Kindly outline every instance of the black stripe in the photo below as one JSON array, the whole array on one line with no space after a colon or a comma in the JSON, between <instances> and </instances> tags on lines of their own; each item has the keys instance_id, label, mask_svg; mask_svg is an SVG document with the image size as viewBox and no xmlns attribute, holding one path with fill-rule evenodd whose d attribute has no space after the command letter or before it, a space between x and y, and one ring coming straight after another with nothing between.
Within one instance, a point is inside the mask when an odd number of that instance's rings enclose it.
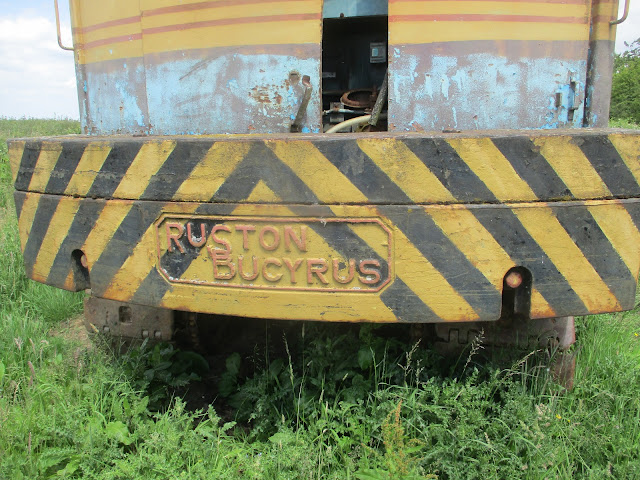
<instances>
[{"instance_id":1,"label":"black stripe","mask_svg":"<svg viewBox=\"0 0 640 480\"><path fill-rule=\"evenodd\" d=\"M389 178L358 146L355 140L336 142L324 142L316 144L317 149L327 158L361 191L366 195L368 202L376 204L383 203L406 204L413 203L404 191L393 182Z\"/></svg>"},{"instance_id":2,"label":"black stripe","mask_svg":"<svg viewBox=\"0 0 640 480\"><path fill-rule=\"evenodd\" d=\"M634 200L632 201L622 201L621 204L625 207L631 218L636 228L640 231L640 200Z\"/></svg>"},{"instance_id":3,"label":"black stripe","mask_svg":"<svg viewBox=\"0 0 640 480\"><path fill-rule=\"evenodd\" d=\"M583 206L559 206L552 209L554 213L571 238L610 289L621 305L625 308L632 308L634 299L636 282L631 272L607 238L587 208Z\"/></svg>"},{"instance_id":4,"label":"black stripe","mask_svg":"<svg viewBox=\"0 0 640 480\"><path fill-rule=\"evenodd\" d=\"M140 240L162 211L165 203L159 202L137 202L132 207L119 226L102 253L90 271L91 287L94 294L98 296L104 293L109 286L114 276L120 269Z\"/></svg>"},{"instance_id":5,"label":"black stripe","mask_svg":"<svg viewBox=\"0 0 640 480\"><path fill-rule=\"evenodd\" d=\"M132 303L136 303L146 305L159 306L166 292L170 287L167 283L166 279L154 268L152 268L129 301Z\"/></svg>"},{"instance_id":6,"label":"black stripe","mask_svg":"<svg viewBox=\"0 0 640 480\"><path fill-rule=\"evenodd\" d=\"M405 144L425 165L453 195L459 202L466 203L500 203L484 183L477 176L450 145L444 139L424 139L416 138L402 140Z\"/></svg>"},{"instance_id":7,"label":"black stripe","mask_svg":"<svg viewBox=\"0 0 640 480\"><path fill-rule=\"evenodd\" d=\"M523 266L531 271L533 279L533 287L537 289L556 312L558 316L587 314L588 310L564 277L557 269L546 254L529 234L520 221L511 210L504 208L479 208L469 208L477 219L489 232L510 257L516 265Z\"/></svg>"},{"instance_id":8,"label":"black stripe","mask_svg":"<svg viewBox=\"0 0 640 480\"><path fill-rule=\"evenodd\" d=\"M540 200L546 201L557 200L570 200L575 198L568 188L544 157L539 153L540 148L534 144L532 140L523 137L493 138L493 143L508 160L516 172L529 186Z\"/></svg>"},{"instance_id":9,"label":"black stripe","mask_svg":"<svg viewBox=\"0 0 640 480\"><path fill-rule=\"evenodd\" d=\"M18 174L16 178L15 185L16 190L26 191L31 181L37 161L39 157L42 144L42 141L26 141L23 153L19 166Z\"/></svg>"},{"instance_id":10,"label":"black stripe","mask_svg":"<svg viewBox=\"0 0 640 480\"><path fill-rule=\"evenodd\" d=\"M245 157L212 197L211 202L241 202L246 200L257 184L261 180L275 193L279 196L283 203L299 203L308 204L319 203L318 199L304 183L290 168L277 158L273 152L261 142L253 143Z\"/></svg>"},{"instance_id":11,"label":"black stripe","mask_svg":"<svg viewBox=\"0 0 640 480\"><path fill-rule=\"evenodd\" d=\"M54 213L61 198L60 196L55 196L41 195L34 218L31 230L28 237L24 252L24 258L25 270L28 277L31 277L34 265L41 246Z\"/></svg>"},{"instance_id":12,"label":"black stripe","mask_svg":"<svg viewBox=\"0 0 640 480\"><path fill-rule=\"evenodd\" d=\"M129 167L142 147L142 143L124 142L114 144L111 149L86 196L97 198L111 198Z\"/></svg>"},{"instance_id":13,"label":"black stripe","mask_svg":"<svg viewBox=\"0 0 640 480\"><path fill-rule=\"evenodd\" d=\"M62 142L62 150L54 169L52 170L50 178L45 189L45 193L60 194L64 193L73 174L84 152L86 145L82 142Z\"/></svg>"},{"instance_id":14,"label":"black stripe","mask_svg":"<svg viewBox=\"0 0 640 480\"><path fill-rule=\"evenodd\" d=\"M22 208L26 197L26 193L24 192L14 191L14 202L16 210L16 215L19 220L20 217Z\"/></svg>"},{"instance_id":15,"label":"black stripe","mask_svg":"<svg viewBox=\"0 0 640 480\"><path fill-rule=\"evenodd\" d=\"M419 207L402 208L381 206L380 211L400 229L420 252L443 276L449 283L469 304L480 317L487 320L496 319L500 316L501 301L500 293L496 288L469 260L451 241L440 229L430 217Z\"/></svg>"},{"instance_id":16,"label":"black stripe","mask_svg":"<svg viewBox=\"0 0 640 480\"><path fill-rule=\"evenodd\" d=\"M198 143L190 142L178 142L174 149L158 171L150 180L148 185L144 192L139 198L149 200L170 200L181 185L189 176L194 168L206 155L213 144L212 140Z\"/></svg>"},{"instance_id":17,"label":"black stripe","mask_svg":"<svg viewBox=\"0 0 640 480\"><path fill-rule=\"evenodd\" d=\"M435 322L443 319L438 316L419 298L407 286L402 280L396 277L392 284L385 289L380 297L387 307L390 308L399 321L406 322L414 322L418 323Z\"/></svg>"},{"instance_id":18,"label":"black stripe","mask_svg":"<svg viewBox=\"0 0 640 480\"><path fill-rule=\"evenodd\" d=\"M623 197L636 196L640 195L640 187L631 172L622 159L616 149L606 136L585 136L576 138L575 142L579 144L582 151L592 164L604 182L615 197Z\"/></svg>"},{"instance_id":19,"label":"black stripe","mask_svg":"<svg viewBox=\"0 0 640 480\"><path fill-rule=\"evenodd\" d=\"M95 224L106 203L100 200L82 200L67 234L62 241L47 277L47 283L51 285L62 285L67 277L72 267L72 252L77 249L81 249L89 234L96 225Z\"/></svg>"}]
</instances>

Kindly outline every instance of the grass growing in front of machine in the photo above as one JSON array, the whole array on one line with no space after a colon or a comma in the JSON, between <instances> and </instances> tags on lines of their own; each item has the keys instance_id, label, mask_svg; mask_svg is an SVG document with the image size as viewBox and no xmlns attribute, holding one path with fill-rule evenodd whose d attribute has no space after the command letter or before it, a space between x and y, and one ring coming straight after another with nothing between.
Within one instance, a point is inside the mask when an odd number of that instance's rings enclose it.
<instances>
[{"instance_id":1,"label":"grass growing in front of machine","mask_svg":"<svg viewBox=\"0 0 640 480\"><path fill-rule=\"evenodd\" d=\"M372 325L330 336L324 325L305 325L275 341L285 354L271 357L259 344L253 356L230 355L220 373L219 396L209 408L188 410L185 401L157 385L177 385L176 351L168 347L136 349L116 359L106 347L92 346L65 334L65 321L81 311L81 296L56 290L27 280L22 265L5 150L0 155L0 229L0 478L85 478L108 479L224 478L485 479L520 478L638 478L640 467L640 310L578 319L576 387L570 393L553 383L542 364L530 356L512 361L479 361L483 354L481 342L447 367L430 349L382 337ZM58 129L44 123L33 134L63 133ZM0 136L5 137L10 121L0 119ZM11 126L13 135L24 135L26 130Z\"/></svg>"}]
</instances>

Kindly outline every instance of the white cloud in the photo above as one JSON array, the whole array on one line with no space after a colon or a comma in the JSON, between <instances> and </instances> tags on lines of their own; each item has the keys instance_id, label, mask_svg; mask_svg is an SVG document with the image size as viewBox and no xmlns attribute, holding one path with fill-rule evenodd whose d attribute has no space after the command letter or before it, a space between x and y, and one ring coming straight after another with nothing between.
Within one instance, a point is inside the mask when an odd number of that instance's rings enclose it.
<instances>
[{"instance_id":1,"label":"white cloud","mask_svg":"<svg viewBox=\"0 0 640 480\"><path fill-rule=\"evenodd\" d=\"M640 3L636 0L630 0L630 6L628 18L621 24L617 26L616 43L616 52L621 53L627 48L624 43L630 44L636 39L640 38ZM624 0L621 0L619 18L622 16L624 5Z\"/></svg>"},{"instance_id":2,"label":"white cloud","mask_svg":"<svg viewBox=\"0 0 640 480\"><path fill-rule=\"evenodd\" d=\"M55 22L51 19L40 17L15 16L0 19L0 105L0 116L11 117L63 117L78 118L78 110L73 53L59 49L57 42ZM69 25L62 27L63 31L69 32ZM69 38L65 43L70 44Z\"/></svg>"}]
</instances>

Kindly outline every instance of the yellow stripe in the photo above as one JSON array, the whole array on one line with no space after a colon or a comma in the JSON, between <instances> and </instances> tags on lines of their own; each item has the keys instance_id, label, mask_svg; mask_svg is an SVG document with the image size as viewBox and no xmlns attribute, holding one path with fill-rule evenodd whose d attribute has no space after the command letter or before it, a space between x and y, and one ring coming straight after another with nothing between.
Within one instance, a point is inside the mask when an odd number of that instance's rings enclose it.
<instances>
[{"instance_id":1,"label":"yellow stripe","mask_svg":"<svg viewBox=\"0 0 640 480\"><path fill-rule=\"evenodd\" d=\"M61 245L61 239L65 239L79 207L81 200L73 197L62 197L60 200L52 217L42 243L39 250L33 267L32 278L34 280L45 283L51 268Z\"/></svg>"},{"instance_id":2,"label":"yellow stripe","mask_svg":"<svg viewBox=\"0 0 640 480\"><path fill-rule=\"evenodd\" d=\"M134 199L139 198L147 187L149 182L153 175L157 173L175 147L176 141L153 141L144 143L117 188L113 195L115 198Z\"/></svg>"},{"instance_id":3,"label":"yellow stripe","mask_svg":"<svg viewBox=\"0 0 640 480\"><path fill-rule=\"evenodd\" d=\"M152 224L143 235L129 256L113 278L103 295L106 298L116 298L126 302L131 299L151 270L154 269L157 262L157 256L156 225ZM181 208L181 213L193 213L201 205L197 204L190 204ZM163 211L167 210L167 205L164 206Z\"/></svg>"},{"instance_id":4,"label":"yellow stripe","mask_svg":"<svg viewBox=\"0 0 640 480\"><path fill-rule=\"evenodd\" d=\"M245 142L215 142L205 156L193 170L174 195L173 199L183 201L209 201L213 195L227 179L247 154L250 148L250 144Z\"/></svg>"},{"instance_id":5,"label":"yellow stripe","mask_svg":"<svg viewBox=\"0 0 640 480\"><path fill-rule=\"evenodd\" d=\"M354 186L311 142L303 141L286 142L280 141L265 141L265 143L283 163L290 167L299 178L311 189L321 202L325 203L360 202L367 202L367 197Z\"/></svg>"},{"instance_id":6,"label":"yellow stripe","mask_svg":"<svg viewBox=\"0 0 640 480\"><path fill-rule=\"evenodd\" d=\"M143 29L173 25L181 25L195 22L265 16L280 15L305 14L321 14L321 5L319 1L312 0L310 1L302 1L266 2L249 6L245 5L216 7L215 4L205 9L171 13L142 17L142 23Z\"/></svg>"},{"instance_id":7,"label":"yellow stripe","mask_svg":"<svg viewBox=\"0 0 640 480\"><path fill-rule=\"evenodd\" d=\"M447 141L463 160L500 201L506 202L511 201L534 201L538 198L525 181L521 179L511 164L497 148L489 138L472 138L470 139L451 139Z\"/></svg>"},{"instance_id":8,"label":"yellow stripe","mask_svg":"<svg viewBox=\"0 0 640 480\"><path fill-rule=\"evenodd\" d=\"M442 275L422 254L399 229L394 229L395 241L395 263L396 273L409 288L439 317L448 321L471 321L479 318L479 316L460 294L454 289Z\"/></svg>"},{"instance_id":9,"label":"yellow stripe","mask_svg":"<svg viewBox=\"0 0 640 480\"><path fill-rule=\"evenodd\" d=\"M321 19L315 20L262 22L258 25L253 23L245 24L214 26L181 31L165 32L154 34L144 34L144 54L183 50L206 48L254 45L313 44L319 44L321 39Z\"/></svg>"},{"instance_id":10,"label":"yellow stripe","mask_svg":"<svg viewBox=\"0 0 640 480\"><path fill-rule=\"evenodd\" d=\"M111 0L107 2L101 2L86 0L72 0L70 5L74 27L84 27L135 16L140 14L140 7L138 1L122 0Z\"/></svg>"},{"instance_id":11,"label":"yellow stripe","mask_svg":"<svg viewBox=\"0 0 640 480\"><path fill-rule=\"evenodd\" d=\"M102 295L106 298L112 298L127 302L132 297L157 261L156 236L156 227L153 223L143 235L134 248L132 254L128 257L123 265L118 271L111 281L108 287Z\"/></svg>"},{"instance_id":12,"label":"yellow stripe","mask_svg":"<svg viewBox=\"0 0 640 480\"><path fill-rule=\"evenodd\" d=\"M65 195L85 196L91 187L103 164L111 150L111 146L107 144L98 142L92 142L87 145L72 177L65 191Z\"/></svg>"},{"instance_id":13,"label":"yellow stripe","mask_svg":"<svg viewBox=\"0 0 640 480\"><path fill-rule=\"evenodd\" d=\"M545 300L537 289L533 288L531 295L531 299L530 318L551 318L557 316L554 310L549 303Z\"/></svg>"},{"instance_id":14,"label":"yellow stripe","mask_svg":"<svg viewBox=\"0 0 640 480\"><path fill-rule=\"evenodd\" d=\"M515 266L515 264L490 233L481 225L473 214L465 208L443 208L439 209L427 209L428 213L443 232L482 274L495 286L498 291L502 291L503 279L508 270Z\"/></svg>"},{"instance_id":15,"label":"yellow stripe","mask_svg":"<svg viewBox=\"0 0 640 480\"><path fill-rule=\"evenodd\" d=\"M616 298L561 225L550 208L536 204L535 208L513 206L513 211L533 238L545 252L589 310L593 312L612 311L619 310L620 306Z\"/></svg>"},{"instance_id":16,"label":"yellow stripe","mask_svg":"<svg viewBox=\"0 0 640 480\"><path fill-rule=\"evenodd\" d=\"M62 150L62 144L58 142L50 142L44 141L41 146L41 150L37 161L34 170L28 189L29 191L40 192L44 192L53 170L57 162Z\"/></svg>"},{"instance_id":17,"label":"yellow stripe","mask_svg":"<svg viewBox=\"0 0 640 480\"><path fill-rule=\"evenodd\" d=\"M611 202L604 205L589 206L588 209L598 224L600 228L627 266L634 277L638 280L638 270L640 266L640 234L627 210L623 205Z\"/></svg>"},{"instance_id":18,"label":"yellow stripe","mask_svg":"<svg viewBox=\"0 0 640 480\"><path fill-rule=\"evenodd\" d=\"M478 21L474 22L456 21L428 22L414 22L401 21L389 23L389 44L400 45L443 42L464 41L501 40L525 40L556 41L589 40L589 24L567 24L532 22L504 22Z\"/></svg>"},{"instance_id":19,"label":"yellow stripe","mask_svg":"<svg viewBox=\"0 0 640 480\"><path fill-rule=\"evenodd\" d=\"M12 184L15 184L19 170L20 165L24 151L26 143L25 141L13 141L9 146L8 152L9 154L11 170L12 170Z\"/></svg>"},{"instance_id":20,"label":"yellow stripe","mask_svg":"<svg viewBox=\"0 0 640 480\"><path fill-rule=\"evenodd\" d=\"M133 202L129 201L110 200L104 207L89 234L81 249L85 254L87 258L90 270L92 265L97 261L123 220L132 208Z\"/></svg>"},{"instance_id":21,"label":"yellow stripe","mask_svg":"<svg viewBox=\"0 0 640 480\"><path fill-rule=\"evenodd\" d=\"M87 49L80 49L76 50L77 53L78 63L83 64L93 63L126 58L135 58L143 56L142 44L142 40L133 40Z\"/></svg>"},{"instance_id":22,"label":"yellow stripe","mask_svg":"<svg viewBox=\"0 0 640 480\"><path fill-rule=\"evenodd\" d=\"M447 203L456 201L455 197L444 187L440 181L410 149L401 141L390 138L388 139L360 139L357 143L361 150L395 183L416 203Z\"/></svg>"},{"instance_id":23,"label":"yellow stripe","mask_svg":"<svg viewBox=\"0 0 640 480\"><path fill-rule=\"evenodd\" d=\"M609 135L609 139L633 175L636 181L640 184L640 135L621 134Z\"/></svg>"},{"instance_id":24,"label":"yellow stripe","mask_svg":"<svg viewBox=\"0 0 640 480\"><path fill-rule=\"evenodd\" d=\"M580 17L585 18L587 14L586 4L578 5L515 2L469 1L426 1L392 2L389 6L389 15L448 14L483 14L516 15L567 17L571 18Z\"/></svg>"},{"instance_id":25,"label":"yellow stripe","mask_svg":"<svg viewBox=\"0 0 640 480\"><path fill-rule=\"evenodd\" d=\"M25 248L27 240L32 228L35 215L41 198L41 194L27 193L26 194L18 221L18 226L21 245L23 253Z\"/></svg>"},{"instance_id":26,"label":"yellow stripe","mask_svg":"<svg viewBox=\"0 0 640 480\"><path fill-rule=\"evenodd\" d=\"M581 199L589 199L607 197L612 197L611 193L589 160L582 151L573 141L571 137L557 136L559 137L542 137L534 139L534 143L540 148L540 153L552 167L575 197Z\"/></svg>"}]
</instances>

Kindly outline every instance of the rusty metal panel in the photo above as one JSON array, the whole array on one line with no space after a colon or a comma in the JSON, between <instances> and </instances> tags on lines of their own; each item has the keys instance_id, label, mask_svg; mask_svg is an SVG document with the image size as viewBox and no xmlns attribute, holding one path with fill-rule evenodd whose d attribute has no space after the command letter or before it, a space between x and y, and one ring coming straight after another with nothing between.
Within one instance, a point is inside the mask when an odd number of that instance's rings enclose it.
<instances>
[{"instance_id":1,"label":"rusty metal panel","mask_svg":"<svg viewBox=\"0 0 640 480\"><path fill-rule=\"evenodd\" d=\"M99 4L85 0L73 0L74 35L82 122L85 133L96 134L140 133L166 135L172 134L261 133L288 132L301 107L307 89L311 90L310 101L302 112L300 130L304 132L319 132L321 123L320 79L322 0L292 0L285 2L212 2L144 1L133 4L124 0L112 0Z\"/></svg>"},{"instance_id":2,"label":"rusty metal panel","mask_svg":"<svg viewBox=\"0 0 640 480\"><path fill-rule=\"evenodd\" d=\"M389 129L395 131L472 130L476 129L581 127L583 119L589 32L589 2L585 0L572 0L565 2L545 2L435 1L391 0L389 6Z\"/></svg>"}]
</instances>

